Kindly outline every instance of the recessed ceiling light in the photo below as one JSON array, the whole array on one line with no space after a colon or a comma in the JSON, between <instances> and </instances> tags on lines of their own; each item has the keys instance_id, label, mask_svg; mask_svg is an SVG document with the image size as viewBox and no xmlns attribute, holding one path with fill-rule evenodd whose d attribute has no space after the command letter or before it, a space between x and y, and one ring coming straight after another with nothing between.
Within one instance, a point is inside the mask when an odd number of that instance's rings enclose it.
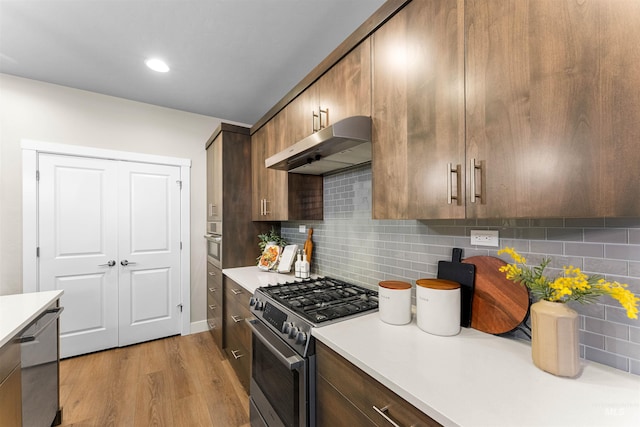
<instances>
[{"instance_id":1,"label":"recessed ceiling light","mask_svg":"<svg viewBox=\"0 0 640 427\"><path fill-rule=\"evenodd\" d=\"M151 58L146 60L145 63L149 68L155 71L164 73L169 71L170 69L166 63L160 59L155 58Z\"/></svg>"}]
</instances>

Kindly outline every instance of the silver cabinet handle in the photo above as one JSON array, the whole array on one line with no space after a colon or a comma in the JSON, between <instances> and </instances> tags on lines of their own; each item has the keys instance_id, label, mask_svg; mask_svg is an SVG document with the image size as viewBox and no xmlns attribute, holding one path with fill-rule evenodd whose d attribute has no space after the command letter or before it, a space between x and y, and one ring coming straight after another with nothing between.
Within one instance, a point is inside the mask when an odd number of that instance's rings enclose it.
<instances>
[{"instance_id":1,"label":"silver cabinet handle","mask_svg":"<svg viewBox=\"0 0 640 427\"><path fill-rule=\"evenodd\" d=\"M318 114L314 111L312 111L312 133L314 133L320 130L320 126L316 126L316 119L319 119L319 114Z\"/></svg>"},{"instance_id":2,"label":"silver cabinet handle","mask_svg":"<svg viewBox=\"0 0 640 427\"><path fill-rule=\"evenodd\" d=\"M231 292L235 295L239 295L243 293L243 291L239 289L231 289Z\"/></svg>"},{"instance_id":3,"label":"silver cabinet handle","mask_svg":"<svg viewBox=\"0 0 640 427\"><path fill-rule=\"evenodd\" d=\"M329 109L325 107L324 111L320 106L319 109L319 130L321 130L327 127L329 123ZM322 117L323 113L325 116L325 121L323 125L323 122Z\"/></svg>"},{"instance_id":4,"label":"silver cabinet handle","mask_svg":"<svg viewBox=\"0 0 640 427\"><path fill-rule=\"evenodd\" d=\"M395 427L402 427L389 417L386 413L390 407L386 406L381 409L380 409L374 405L373 409L383 417L384 417L386 421L390 424Z\"/></svg>"},{"instance_id":5,"label":"silver cabinet handle","mask_svg":"<svg viewBox=\"0 0 640 427\"><path fill-rule=\"evenodd\" d=\"M211 310L212 310L216 309L216 306L212 304L208 306Z\"/></svg>"},{"instance_id":6,"label":"silver cabinet handle","mask_svg":"<svg viewBox=\"0 0 640 427\"><path fill-rule=\"evenodd\" d=\"M110 260L106 263L104 264L100 264L97 266L101 267L105 266L112 267L116 265L116 261L114 260Z\"/></svg>"},{"instance_id":7,"label":"silver cabinet handle","mask_svg":"<svg viewBox=\"0 0 640 427\"><path fill-rule=\"evenodd\" d=\"M216 289L212 287L208 288L211 293L216 292Z\"/></svg>"},{"instance_id":8,"label":"silver cabinet handle","mask_svg":"<svg viewBox=\"0 0 640 427\"><path fill-rule=\"evenodd\" d=\"M452 163L447 163L447 203L451 205L455 199L457 203L459 198L458 196L460 177L460 165L458 165L454 168ZM456 195L453 194L453 183L452 176L454 173L456 176Z\"/></svg>"},{"instance_id":9,"label":"silver cabinet handle","mask_svg":"<svg viewBox=\"0 0 640 427\"><path fill-rule=\"evenodd\" d=\"M210 329L214 329L216 328L214 323L210 322L208 324Z\"/></svg>"},{"instance_id":10,"label":"silver cabinet handle","mask_svg":"<svg viewBox=\"0 0 640 427\"><path fill-rule=\"evenodd\" d=\"M238 351L240 350L231 350L231 352L233 356L236 360L242 357L244 357L245 356Z\"/></svg>"},{"instance_id":11,"label":"silver cabinet handle","mask_svg":"<svg viewBox=\"0 0 640 427\"><path fill-rule=\"evenodd\" d=\"M476 198L480 199L481 204L482 202L482 191L478 192L477 189L476 174L478 170L482 173L482 162L477 163L475 158L470 159L470 203L476 203Z\"/></svg>"},{"instance_id":12,"label":"silver cabinet handle","mask_svg":"<svg viewBox=\"0 0 640 427\"><path fill-rule=\"evenodd\" d=\"M123 260L119 263L123 266L134 265L138 263L134 262L129 262L129 261L125 259L126 260Z\"/></svg>"},{"instance_id":13,"label":"silver cabinet handle","mask_svg":"<svg viewBox=\"0 0 640 427\"><path fill-rule=\"evenodd\" d=\"M238 323L244 320L244 319L238 316L234 315L231 316L231 317L234 322L234 323Z\"/></svg>"},{"instance_id":14,"label":"silver cabinet handle","mask_svg":"<svg viewBox=\"0 0 640 427\"><path fill-rule=\"evenodd\" d=\"M216 275L215 272L208 272L208 275L211 276L215 276Z\"/></svg>"}]
</instances>

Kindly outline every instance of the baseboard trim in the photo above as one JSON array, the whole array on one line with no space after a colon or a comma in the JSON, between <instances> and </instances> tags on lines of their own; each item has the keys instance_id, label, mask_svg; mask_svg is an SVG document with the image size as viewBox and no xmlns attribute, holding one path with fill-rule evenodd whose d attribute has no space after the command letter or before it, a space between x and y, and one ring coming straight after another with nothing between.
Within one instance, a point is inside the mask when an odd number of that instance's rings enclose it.
<instances>
[{"instance_id":1,"label":"baseboard trim","mask_svg":"<svg viewBox=\"0 0 640 427\"><path fill-rule=\"evenodd\" d=\"M206 320L201 320L203 321L191 322L190 327L190 334L193 334L207 331L210 329Z\"/></svg>"}]
</instances>

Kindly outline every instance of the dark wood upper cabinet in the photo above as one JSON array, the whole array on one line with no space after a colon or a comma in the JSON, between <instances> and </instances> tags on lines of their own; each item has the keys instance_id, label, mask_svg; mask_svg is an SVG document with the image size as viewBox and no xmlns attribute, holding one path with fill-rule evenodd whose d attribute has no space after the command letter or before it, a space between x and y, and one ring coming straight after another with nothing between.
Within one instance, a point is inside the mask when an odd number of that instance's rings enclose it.
<instances>
[{"instance_id":1,"label":"dark wood upper cabinet","mask_svg":"<svg viewBox=\"0 0 640 427\"><path fill-rule=\"evenodd\" d=\"M265 159L285 148L282 141L283 130L285 126L281 123L286 117L282 112L273 118L251 136L252 161L251 168L253 189L252 194L252 220L257 221L316 220L322 219L323 215L322 195L323 191L323 181L321 176L291 174L285 171L274 170L265 168Z\"/></svg>"},{"instance_id":2,"label":"dark wood upper cabinet","mask_svg":"<svg viewBox=\"0 0 640 427\"><path fill-rule=\"evenodd\" d=\"M640 162L640 58L636 44L640 37L640 0L412 0L390 0L298 85L255 126L257 138L270 139L277 151L262 154L263 159L313 133L313 113L326 125L351 115L372 115L372 214L375 219L418 219L588 217L640 216L640 175L635 171ZM291 194L276 202L288 209L271 220L292 220ZM254 163L254 189L257 179L270 183ZM291 178L280 177L292 189ZM329 110L323 118L318 110Z\"/></svg>"},{"instance_id":3,"label":"dark wood upper cabinet","mask_svg":"<svg viewBox=\"0 0 640 427\"><path fill-rule=\"evenodd\" d=\"M462 42L462 21L463 11L459 0L437 0L428 2L414 1L410 3L373 34L373 129L372 160L373 199L372 212L374 218L397 219L432 218L461 218L465 217L463 174L465 161L464 120L464 54Z\"/></svg>"},{"instance_id":4,"label":"dark wood upper cabinet","mask_svg":"<svg viewBox=\"0 0 640 427\"><path fill-rule=\"evenodd\" d=\"M640 37L640 2L629 0L610 1L606 0L567 1L545 0L467 0L465 9L466 69L466 142L468 163L474 158L481 166L475 177L481 200L467 204L467 216L483 218L506 217L552 217L637 216L640 212L640 174L634 172L640 161L640 58L636 44ZM472 174L467 173L467 185L471 185Z\"/></svg>"}]
</instances>

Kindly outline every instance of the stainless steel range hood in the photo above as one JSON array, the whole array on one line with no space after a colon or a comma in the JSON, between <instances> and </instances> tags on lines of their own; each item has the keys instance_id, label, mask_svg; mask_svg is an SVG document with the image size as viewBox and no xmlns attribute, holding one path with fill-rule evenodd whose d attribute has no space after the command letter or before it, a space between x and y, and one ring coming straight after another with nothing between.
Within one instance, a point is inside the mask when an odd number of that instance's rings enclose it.
<instances>
[{"instance_id":1,"label":"stainless steel range hood","mask_svg":"<svg viewBox=\"0 0 640 427\"><path fill-rule=\"evenodd\" d=\"M366 116L354 116L342 120L307 137L284 150L266 159L264 165L268 168L288 171L292 173L321 175L371 161L371 118Z\"/></svg>"}]
</instances>

